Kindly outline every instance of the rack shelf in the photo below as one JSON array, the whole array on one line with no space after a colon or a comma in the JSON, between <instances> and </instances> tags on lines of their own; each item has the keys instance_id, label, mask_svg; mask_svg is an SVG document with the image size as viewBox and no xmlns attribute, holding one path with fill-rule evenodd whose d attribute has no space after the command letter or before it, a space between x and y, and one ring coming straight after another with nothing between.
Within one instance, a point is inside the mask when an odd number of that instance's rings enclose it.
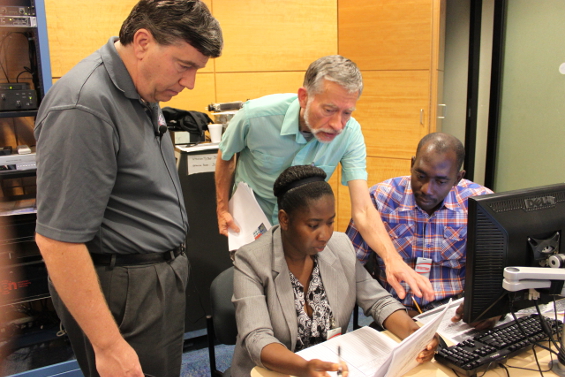
<instances>
[{"instance_id":1,"label":"rack shelf","mask_svg":"<svg viewBox=\"0 0 565 377\"><path fill-rule=\"evenodd\" d=\"M37 110L23 110L19 111L1 111L0 114L0 118L5 118L24 117L32 117L36 116L37 112Z\"/></svg>"}]
</instances>

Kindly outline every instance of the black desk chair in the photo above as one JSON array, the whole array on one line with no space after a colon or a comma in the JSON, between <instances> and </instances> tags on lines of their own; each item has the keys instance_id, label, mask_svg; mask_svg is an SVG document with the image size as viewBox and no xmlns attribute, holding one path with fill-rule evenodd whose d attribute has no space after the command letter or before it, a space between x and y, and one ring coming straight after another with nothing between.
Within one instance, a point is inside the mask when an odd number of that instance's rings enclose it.
<instances>
[{"instance_id":1,"label":"black desk chair","mask_svg":"<svg viewBox=\"0 0 565 377\"><path fill-rule=\"evenodd\" d=\"M211 376L214 377L230 377L230 371L229 367L225 372L218 371L216 366L215 343L217 340L220 344L233 345L236 343L237 329L234 306L231 301L233 293L233 283L234 267L229 267L217 276L211 284L210 291L211 315L207 316L207 331Z\"/></svg>"}]
</instances>

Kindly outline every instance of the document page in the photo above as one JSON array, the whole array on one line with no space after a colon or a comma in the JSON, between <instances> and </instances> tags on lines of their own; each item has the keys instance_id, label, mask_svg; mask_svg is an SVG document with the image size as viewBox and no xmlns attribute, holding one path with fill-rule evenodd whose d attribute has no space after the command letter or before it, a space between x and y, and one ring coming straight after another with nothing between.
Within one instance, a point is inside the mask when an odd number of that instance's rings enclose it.
<instances>
[{"instance_id":1,"label":"document page","mask_svg":"<svg viewBox=\"0 0 565 377\"><path fill-rule=\"evenodd\" d=\"M433 338L447 311L448 305L442 311L436 314L435 317L417 331L413 333L402 341L392 352L390 356L390 364L385 371L384 366L380 368L374 376L377 377L383 376L388 377L402 376L403 375L418 365L416 358L417 356Z\"/></svg>"},{"instance_id":2,"label":"document page","mask_svg":"<svg viewBox=\"0 0 565 377\"><path fill-rule=\"evenodd\" d=\"M399 344L389 337L370 327L366 326L352 332L333 338L325 342L303 350L296 353L307 360L316 359L331 362L338 362L338 346L341 346L341 358L347 363L350 377L371 377L376 369L387 361L393 348ZM329 374L335 376L335 372Z\"/></svg>"},{"instance_id":3,"label":"document page","mask_svg":"<svg viewBox=\"0 0 565 377\"><path fill-rule=\"evenodd\" d=\"M231 230L228 231L228 246L230 251L235 250L253 241L258 238L264 233L271 228L271 224L262 210L257 201L251 188L245 182L240 182L237 187L235 192L229 202L229 211L240 229L240 233L236 233Z\"/></svg>"},{"instance_id":4,"label":"document page","mask_svg":"<svg viewBox=\"0 0 565 377\"><path fill-rule=\"evenodd\" d=\"M454 344L458 343L476 334L478 332L473 327L462 321L456 322L452 322L451 320L455 315L457 309L463 301L463 298L461 298L433 309L414 317L414 319L424 324L435 318L438 313L446 309L447 311L445 316L437 331L444 339L448 340Z\"/></svg>"}]
</instances>

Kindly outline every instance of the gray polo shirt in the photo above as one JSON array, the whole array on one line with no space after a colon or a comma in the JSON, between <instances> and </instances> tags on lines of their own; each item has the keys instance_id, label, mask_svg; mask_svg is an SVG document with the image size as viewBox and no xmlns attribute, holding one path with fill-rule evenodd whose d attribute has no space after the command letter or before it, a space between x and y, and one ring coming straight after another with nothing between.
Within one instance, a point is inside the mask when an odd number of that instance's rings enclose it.
<instances>
[{"instance_id":1,"label":"gray polo shirt","mask_svg":"<svg viewBox=\"0 0 565 377\"><path fill-rule=\"evenodd\" d=\"M115 48L116 37L112 37L102 48L79 63L51 88L42 102L36 119L35 134L37 141L37 215L36 232L46 237L65 242L86 243L91 252L124 254L162 252L171 249L185 241L188 222L175 162L173 145L168 134L159 137L156 133L160 123L164 124L158 104L143 104L133 82Z\"/></svg>"}]
</instances>

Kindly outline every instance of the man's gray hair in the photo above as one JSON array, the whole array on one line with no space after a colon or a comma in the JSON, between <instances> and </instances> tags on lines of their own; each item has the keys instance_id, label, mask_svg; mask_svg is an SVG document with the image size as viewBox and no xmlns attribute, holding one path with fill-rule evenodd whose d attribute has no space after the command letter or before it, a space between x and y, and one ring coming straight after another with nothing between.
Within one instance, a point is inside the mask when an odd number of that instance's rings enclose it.
<instances>
[{"instance_id":1,"label":"man's gray hair","mask_svg":"<svg viewBox=\"0 0 565 377\"><path fill-rule=\"evenodd\" d=\"M360 97L363 89L363 81L361 73L356 64L352 61L340 55L330 55L318 59L310 64L306 72L303 85L307 90L309 94L317 94L321 92L323 88L322 84L324 79L335 82L346 89L350 93L358 92Z\"/></svg>"}]
</instances>

